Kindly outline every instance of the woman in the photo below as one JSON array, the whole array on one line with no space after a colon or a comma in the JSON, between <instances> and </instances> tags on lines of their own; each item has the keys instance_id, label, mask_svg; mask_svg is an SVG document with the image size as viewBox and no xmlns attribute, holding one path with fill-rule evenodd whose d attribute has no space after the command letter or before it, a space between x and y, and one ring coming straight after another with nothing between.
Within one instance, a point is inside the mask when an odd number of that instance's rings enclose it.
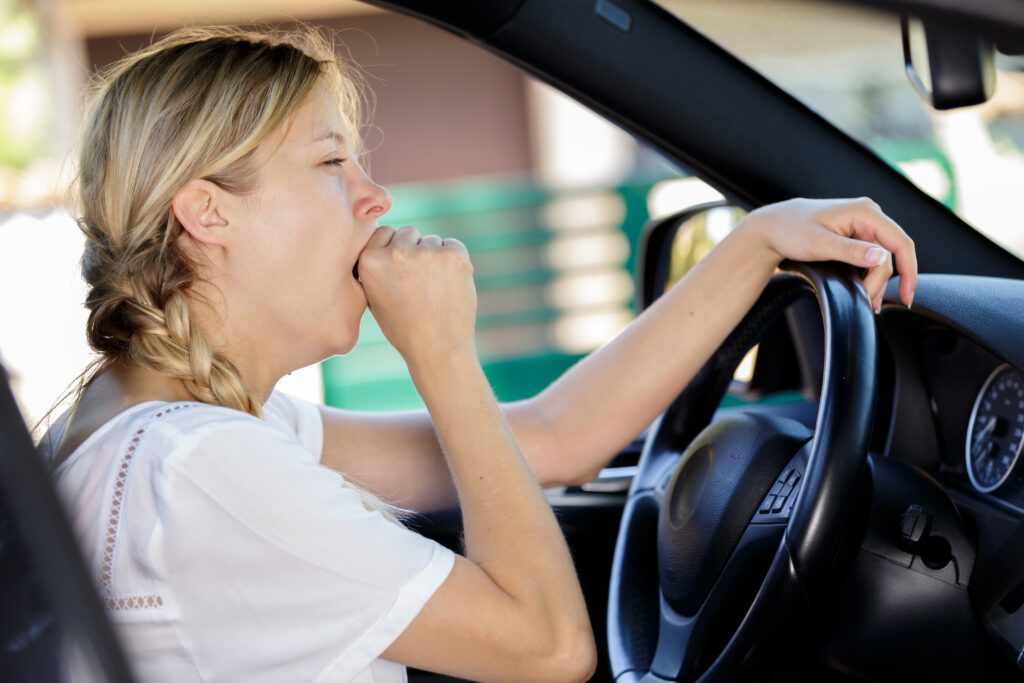
<instances>
[{"instance_id":1,"label":"woman","mask_svg":"<svg viewBox=\"0 0 1024 683\"><path fill-rule=\"evenodd\" d=\"M90 287L88 339L101 356L70 414L55 427L54 479L74 510L74 522L112 617L142 680L403 681L405 664L478 680L586 680L594 670L595 652L588 617L564 540L539 487L585 481L669 403L749 307L783 258L844 261L869 270L863 284L877 309L896 256L904 302L910 303L917 269L911 240L870 201L793 201L755 211L678 285L611 343L590 356L534 399L499 407L477 361L473 338L475 299L469 255L458 241L376 226L392 200L358 165L358 93L351 73L312 32L276 37L211 29L181 31L114 66L98 84L86 126L80 168L81 224L88 240L82 270ZM366 305L407 364L428 411L422 414L364 415L308 405L272 391L285 373L353 347ZM458 503L464 512L465 555L457 556L394 522L398 508L426 511Z\"/></svg>"}]
</instances>

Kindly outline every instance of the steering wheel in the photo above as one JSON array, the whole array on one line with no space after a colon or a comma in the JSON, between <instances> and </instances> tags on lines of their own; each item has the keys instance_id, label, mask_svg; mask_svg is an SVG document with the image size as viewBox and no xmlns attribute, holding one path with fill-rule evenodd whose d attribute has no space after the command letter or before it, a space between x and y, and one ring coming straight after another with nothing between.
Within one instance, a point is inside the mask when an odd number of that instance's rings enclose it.
<instances>
[{"instance_id":1,"label":"steering wheel","mask_svg":"<svg viewBox=\"0 0 1024 683\"><path fill-rule=\"evenodd\" d=\"M773 278L752 309L650 431L624 511L613 559L607 622L609 655L616 683L659 683L663 681L732 681L751 676L791 619L824 601L852 514L861 502L876 390L876 348L874 320L869 302L853 269L837 264L785 264L790 272ZM814 433L795 420L770 414L737 412L709 424L740 359L778 315L796 299L810 294L817 297L824 325L824 373Z\"/></svg>"}]
</instances>

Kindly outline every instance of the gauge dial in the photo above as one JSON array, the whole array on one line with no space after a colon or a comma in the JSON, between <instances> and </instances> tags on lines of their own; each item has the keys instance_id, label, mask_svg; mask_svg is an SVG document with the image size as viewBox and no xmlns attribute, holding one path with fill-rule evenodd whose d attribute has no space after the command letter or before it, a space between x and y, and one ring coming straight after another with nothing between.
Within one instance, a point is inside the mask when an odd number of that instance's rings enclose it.
<instances>
[{"instance_id":1,"label":"gauge dial","mask_svg":"<svg viewBox=\"0 0 1024 683\"><path fill-rule=\"evenodd\" d=\"M1024 439L1024 375L1008 365L1002 365L988 377L975 402L967 434L966 449L966 461L969 478L979 492L992 492L1006 481L1020 456Z\"/></svg>"}]
</instances>

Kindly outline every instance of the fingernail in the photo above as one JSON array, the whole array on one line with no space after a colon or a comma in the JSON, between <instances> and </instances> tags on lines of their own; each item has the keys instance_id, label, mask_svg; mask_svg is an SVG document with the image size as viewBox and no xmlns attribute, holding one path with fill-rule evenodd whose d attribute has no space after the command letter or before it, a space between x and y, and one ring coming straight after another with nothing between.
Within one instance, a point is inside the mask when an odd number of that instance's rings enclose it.
<instances>
[{"instance_id":1,"label":"fingernail","mask_svg":"<svg viewBox=\"0 0 1024 683\"><path fill-rule=\"evenodd\" d=\"M881 306L882 303L880 299L877 304L874 305L874 311L876 315L881 313L880 312Z\"/></svg>"},{"instance_id":2,"label":"fingernail","mask_svg":"<svg viewBox=\"0 0 1024 683\"><path fill-rule=\"evenodd\" d=\"M882 265L889 256L889 252L883 248L879 247L870 247L865 253L865 263L871 266L877 266Z\"/></svg>"},{"instance_id":3,"label":"fingernail","mask_svg":"<svg viewBox=\"0 0 1024 683\"><path fill-rule=\"evenodd\" d=\"M909 309L911 308L916 290L912 290L908 298L907 307Z\"/></svg>"}]
</instances>

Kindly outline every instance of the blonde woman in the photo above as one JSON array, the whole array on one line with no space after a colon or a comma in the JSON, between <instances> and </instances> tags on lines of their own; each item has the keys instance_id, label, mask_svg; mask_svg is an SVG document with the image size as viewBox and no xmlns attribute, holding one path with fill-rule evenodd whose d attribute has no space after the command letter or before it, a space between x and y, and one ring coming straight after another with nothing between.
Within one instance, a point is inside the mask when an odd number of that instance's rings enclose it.
<instances>
[{"instance_id":1,"label":"blonde woman","mask_svg":"<svg viewBox=\"0 0 1024 683\"><path fill-rule=\"evenodd\" d=\"M359 166L359 95L347 67L312 33L272 36L213 29L181 31L112 67L97 84L86 125L80 168L81 225L88 239L82 267L88 286L88 338L100 357L73 409L53 430L55 481L67 501L101 593L139 676L144 681L401 681L405 664L477 680L578 681L591 676L596 653L586 609L563 538L539 487L585 481L674 397L755 299L781 259L841 260L870 269L864 285L876 304L896 258L904 300L910 304L916 270L912 243L869 201L792 201L755 212L685 279L630 328L532 400L499 407L486 382L474 349L475 294L469 257L459 242L378 225L392 200ZM364 415L309 405L273 392L280 376L353 347L366 305L404 359L428 410L424 414ZM398 524L394 506L424 511L458 503L465 521L465 554L456 555ZM678 345L680 327L689 329L687 346Z\"/></svg>"}]
</instances>

